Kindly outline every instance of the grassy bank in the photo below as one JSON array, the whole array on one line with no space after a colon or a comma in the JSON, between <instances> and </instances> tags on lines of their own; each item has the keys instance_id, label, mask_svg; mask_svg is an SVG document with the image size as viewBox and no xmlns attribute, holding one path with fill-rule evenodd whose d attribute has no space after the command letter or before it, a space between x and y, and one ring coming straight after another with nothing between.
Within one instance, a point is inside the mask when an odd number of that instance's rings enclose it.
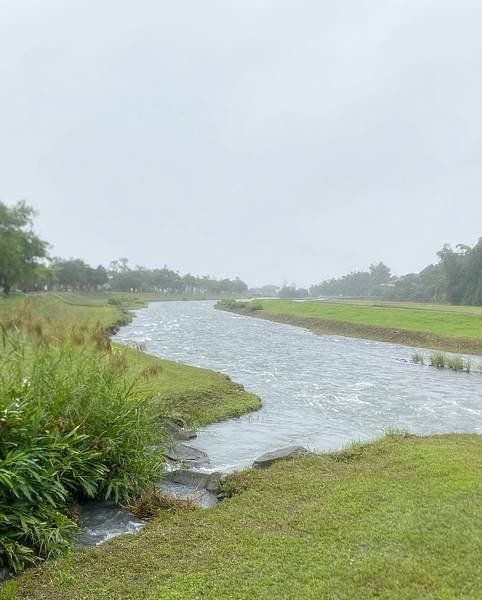
<instances>
[{"instance_id":1,"label":"grassy bank","mask_svg":"<svg viewBox=\"0 0 482 600\"><path fill-rule=\"evenodd\" d=\"M247 392L240 386L221 373L159 359L131 348L117 346L126 358L127 369L126 376L137 379L139 388L151 395L152 408L160 414L174 413L195 424L205 424L237 416L259 408L261 404L259 397ZM131 319L129 309L143 307L147 302L168 299L164 294L67 294L39 294L26 297L16 296L0 301L0 323L9 321L40 322L44 334L54 337L76 328L86 328L91 330L99 326L110 332ZM111 305L113 298L116 303Z\"/></svg>"},{"instance_id":2,"label":"grassy bank","mask_svg":"<svg viewBox=\"0 0 482 600\"><path fill-rule=\"evenodd\" d=\"M391 342L407 345L439 349L448 351L482 355L482 307L466 307L426 304L354 301L318 301L300 302L281 300L262 300L255 311L244 308L233 308L236 312L298 326L304 327L318 334L332 334Z\"/></svg>"},{"instance_id":3,"label":"grassy bank","mask_svg":"<svg viewBox=\"0 0 482 600\"><path fill-rule=\"evenodd\" d=\"M70 548L73 535L78 531L74 514L69 514L68 505L88 498L112 500L127 503L150 491L159 480L164 460L163 453L172 442L165 417L181 416L193 424L208 423L259 408L260 400L222 374L157 359L141 351L111 344L108 333L130 317L122 303L109 304L105 298L90 299L83 305L81 297L36 295L26 298L13 297L0 303L0 569L14 573L41 559L62 555Z\"/></svg>"},{"instance_id":4,"label":"grassy bank","mask_svg":"<svg viewBox=\"0 0 482 600\"><path fill-rule=\"evenodd\" d=\"M234 495L213 509L165 516L150 523L138 536L117 538L100 547L45 564L42 568L28 572L4 591L4 598L71 600L125 600L143 598L147 600L244 599L394 598L412 600L418 598L481 598L480 558L482 551L482 436L458 435L416 437L393 434L367 446L359 446L338 454L324 454L276 464L266 471L249 471L233 476L224 487Z\"/></svg>"}]
</instances>

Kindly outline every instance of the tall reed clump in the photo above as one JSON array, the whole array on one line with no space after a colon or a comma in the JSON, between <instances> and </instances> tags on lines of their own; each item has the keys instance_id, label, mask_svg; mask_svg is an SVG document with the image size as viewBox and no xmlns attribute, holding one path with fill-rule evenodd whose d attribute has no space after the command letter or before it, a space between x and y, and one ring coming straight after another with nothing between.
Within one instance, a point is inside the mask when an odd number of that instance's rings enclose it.
<instances>
[{"instance_id":1,"label":"tall reed clump","mask_svg":"<svg viewBox=\"0 0 482 600\"><path fill-rule=\"evenodd\" d=\"M167 438L148 410L148 398L137 392L133 381L125 375L125 363L110 349L100 350L96 339L81 344L70 339L47 344L31 344L17 329L0 330L0 565L14 572L37 560L62 554L69 549L78 527L66 511L66 505L70 499L92 498L128 502L137 497L158 480L163 458L160 449Z\"/></svg>"}]
</instances>

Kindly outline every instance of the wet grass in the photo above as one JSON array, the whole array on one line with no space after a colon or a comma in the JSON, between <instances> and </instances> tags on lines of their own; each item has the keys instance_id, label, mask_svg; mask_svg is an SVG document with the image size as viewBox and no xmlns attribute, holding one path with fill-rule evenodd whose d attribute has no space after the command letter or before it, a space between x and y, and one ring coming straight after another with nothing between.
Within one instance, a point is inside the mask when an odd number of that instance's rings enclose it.
<instances>
[{"instance_id":1,"label":"wet grass","mask_svg":"<svg viewBox=\"0 0 482 600\"><path fill-rule=\"evenodd\" d=\"M262 299L262 308L251 314L256 316L308 328L316 333L338 334L350 337L356 337L472 354L482 354L482 307L462 307L428 304L401 303L354 301L310 301L302 302Z\"/></svg>"},{"instance_id":2,"label":"wet grass","mask_svg":"<svg viewBox=\"0 0 482 600\"><path fill-rule=\"evenodd\" d=\"M303 302L273 301L263 301L263 309L269 312L283 313L287 312L302 316L390 328L431 333L443 336L452 336L482 339L482 307L452 307L429 305L427 309L424 305L411 304L402 308L399 303L395 305L375 303L371 305L353 303Z\"/></svg>"},{"instance_id":3,"label":"wet grass","mask_svg":"<svg viewBox=\"0 0 482 600\"><path fill-rule=\"evenodd\" d=\"M230 497L211 510L197 510L184 513L162 513L138 535L118 538L96 548L45 564L42 568L25 573L8 591L9 599L94 600L133 600L254 599L262 600L383 598L411 600L421 598L481 598L480 557L482 553L482 436L472 435L449 435L422 437L392 434L370 445L355 445L338 454L322 454L279 463L264 471L252 470L231 476Z\"/></svg>"}]
</instances>

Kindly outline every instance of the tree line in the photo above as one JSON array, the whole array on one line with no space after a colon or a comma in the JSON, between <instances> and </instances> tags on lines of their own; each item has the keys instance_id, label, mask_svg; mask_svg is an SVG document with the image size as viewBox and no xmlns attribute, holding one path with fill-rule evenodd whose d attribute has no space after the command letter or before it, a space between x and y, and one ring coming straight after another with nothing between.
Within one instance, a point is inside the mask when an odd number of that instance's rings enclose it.
<instances>
[{"instance_id":1,"label":"tree line","mask_svg":"<svg viewBox=\"0 0 482 600\"><path fill-rule=\"evenodd\" d=\"M37 236L33 230L33 220L36 213L24 201L10 207L0 201L0 286L7 296L14 287L26 291L54 290L69 291L86 291L107 290L123 292L159 292L192 294L241 295L247 292L248 286L240 279L216 279L208 276L182 275L164 265L162 268L149 269L139 266L131 268L126 257L111 262L107 268L102 265L94 267L77 258L66 259L49 256L49 244Z\"/></svg>"},{"instance_id":2,"label":"tree line","mask_svg":"<svg viewBox=\"0 0 482 600\"><path fill-rule=\"evenodd\" d=\"M428 266L418 273L411 273L398 277L392 275L390 269L382 262L370 266L369 271L356 271L339 278L325 280L309 289L310 297L331 296L373 298L402 301L429 302L439 302L460 305L471 305L482 306L482 237L473 247L459 243L454 250L448 243L437 253L438 262Z\"/></svg>"},{"instance_id":3,"label":"tree line","mask_svg":"<svg viewBox=\"0 0 482 600\"><path fill-rule=\"evenodd\" d=\"M10 207L0 201L0 286L7 295L14 286L26 291L59 289L60 290L87 291L99 290L179 293L187 294L244 295L249 292L248 287L241 279L217 279L207 276L183 275L167 267L148 269L141 266L131 267L127 258L119 258L106 267L100 265L92 267L80 259L65 259L49 256L49 244L37 236L33 230L34 210L23 201ZM453 304L482 305L482 238L473 247L459 243L454 250L447 244L437 253L438 262L428 266L418 273L411 273L399 277L392 275L390 268L382 262L371 265L367 271L356 271L338 278L327 279L307 289L285 284L280 289L276 286L264 286L251 291L250 295L273 296L284 298L295 298L329 296L370 298L405 301L430 302L445 302Z\"/></svg>"}]
</instances>

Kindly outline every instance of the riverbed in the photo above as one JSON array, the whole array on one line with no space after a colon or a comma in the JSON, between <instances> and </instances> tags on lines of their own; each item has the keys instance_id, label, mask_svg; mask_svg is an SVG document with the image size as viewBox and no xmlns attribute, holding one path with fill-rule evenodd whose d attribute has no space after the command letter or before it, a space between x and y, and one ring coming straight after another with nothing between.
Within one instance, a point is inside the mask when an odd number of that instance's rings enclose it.
<instances>
[{"instance_id":1,"label":"riverbed","mask_svg":"<svg viewBox=\"0 0 482 600\"><path fill-rule=\"evenodd\" d=\"M461 373L415 364L411 361L414 348L387 343L334 336L318 336L301 328L216 310L213 302L174 301L153 303L135 313L133 321L118 332L114 340L129 345L143 343L148 353L167 359L223 372L262 398L263 406L258 412L202 428L193 444L209 454L211 470L230 471L248 465L262 453L289 445L302 445L312 450L337 450L353 440L365 440L379 436L388 429L400 429L419 434L451 432L482 432L482 376L478 373ZM473 357L476 364L480 363L480 357Z\"/></svg>"}]
</instances>

